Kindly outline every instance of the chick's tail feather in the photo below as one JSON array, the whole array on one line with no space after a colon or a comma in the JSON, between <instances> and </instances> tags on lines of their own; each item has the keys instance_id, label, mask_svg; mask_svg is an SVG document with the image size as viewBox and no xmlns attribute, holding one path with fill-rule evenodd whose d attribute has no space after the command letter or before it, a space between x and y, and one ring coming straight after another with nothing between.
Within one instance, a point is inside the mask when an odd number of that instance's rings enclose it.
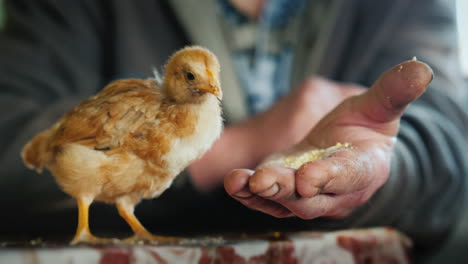
<instances>
[{"instance_id":1,"label":"chick's tail feather","mask_svg":"<svg viewBox=\"0 0 468 264\"><path fill-rule=\"evenodd\" d=\"M36 170L38 173L42 173L44 167L47 163L51 156L48 149L49 130L45 130L37 135L24 146L21 153L21 156L24 163L28 168Z\"/></svg>"}]
</instances>

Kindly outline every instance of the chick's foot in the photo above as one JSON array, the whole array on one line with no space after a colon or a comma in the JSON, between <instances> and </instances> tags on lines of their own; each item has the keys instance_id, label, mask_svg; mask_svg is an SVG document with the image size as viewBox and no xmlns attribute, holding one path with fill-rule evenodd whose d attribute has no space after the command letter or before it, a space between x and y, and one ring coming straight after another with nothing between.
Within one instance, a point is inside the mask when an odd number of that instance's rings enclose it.
<instances>
[{"instance_id":1,"label":"chick's foot","mask_svg":"<svg viewBox=\"0 0 468 264\"><path fill-rule=\"evenodd\" d=\"M73 239L69 244L74 245L81 243L92 244L107 244L119 242L117 239L107 238L98 238L91 234L89 227L89 207L93 200L92 198L85 196L81 196L77 198L78 208L78 225L77 230Z\"/></svg>"},{"instance_id":2,"label":"chick's foot","mask_svg":"<svg viewBox=\"0 0 468 264\"><path fill-rule=\"evenodd\" d=\"M119 240L114 238L100 238L95 236L88 232L80 232L82 233L77 233L73 239L70 243L71 245L84 244L115 244L119 242Z\"/></svg>"}]
</instances>

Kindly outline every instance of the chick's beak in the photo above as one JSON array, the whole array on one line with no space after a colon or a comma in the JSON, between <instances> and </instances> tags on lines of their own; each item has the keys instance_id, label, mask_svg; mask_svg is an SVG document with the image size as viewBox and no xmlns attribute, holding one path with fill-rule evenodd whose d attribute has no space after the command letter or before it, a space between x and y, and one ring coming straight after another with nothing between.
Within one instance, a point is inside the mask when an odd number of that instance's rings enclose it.
<instances>
[{"instance_id":1,"label":"chick's beak","mask_svg":"<svg viewBox=\"0 0 468 264\"><path fill-rule=\"evenodd\" d=\"M197 88L199 91L206 92L210 93L214 95L220 99L222 99L222 93L218 86L219 85L215 85L209 84L211 85L199 87Z\"/></svg>"},{"instance_id":2,"label":"chick's beak","mask_svg":"<svg viewBox=\"0 0 468 264\"><path fill-rule=\"evenodd\" d=\"M199 87L198 88L199 91L206 92L210 93L214 95L220 99L222 99L222 92L219 86L218 82L214 76L211 70L207 69L206 68L206 72L209 78L209 82L208 85Z\"/></svg>"}]
</instances>

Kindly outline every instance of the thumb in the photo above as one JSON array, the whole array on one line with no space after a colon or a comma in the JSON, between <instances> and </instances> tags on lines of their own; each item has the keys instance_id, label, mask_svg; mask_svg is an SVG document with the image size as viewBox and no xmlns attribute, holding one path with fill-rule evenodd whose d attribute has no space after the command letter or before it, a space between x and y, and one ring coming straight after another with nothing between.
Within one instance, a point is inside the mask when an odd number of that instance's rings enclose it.
<instances>
[{"instance_id":1,"label":"thumb","mask_svg":"<svg viewBox=\"0 0 468 264\"><path fill-rule=\"evenodd\" d=\"M402 63L392 68L383 74L374 84L369 90L356 98L355 110L364 116L372 122L385 123L399 119L406 109L408 105L422 95L427 88L433 77L432 69L426 64L418 61L413 60Z\"/></svg>"}]
</instances>

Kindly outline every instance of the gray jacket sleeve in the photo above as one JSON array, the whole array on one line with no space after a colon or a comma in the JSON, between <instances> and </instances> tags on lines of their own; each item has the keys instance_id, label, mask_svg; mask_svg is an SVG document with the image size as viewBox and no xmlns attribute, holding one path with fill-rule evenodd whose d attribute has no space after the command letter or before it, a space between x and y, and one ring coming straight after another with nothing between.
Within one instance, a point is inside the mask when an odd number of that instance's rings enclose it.
<instances>
[{"instance_id":1,"label":"gray jacket sleeve","mask_svg":"<svg viewBox=\"0 0 468 264\"><path fill-rule=\"evenodd\" d=\"M466 88L463 83L458 62L455 16L454 4L449 1L432 1L408 1L406 9L397 16L395 26L388 28L386 34L365 73L363 83L370 85L388 68L414 56L430 65L434 71L434 79L426 93L409 108L401 120L400 129L393 155L389 180L374 196L370 202L355 212L352 217L356 225L390 225L396 227L411 236L419 247L428 247L438 245L456 225L461 213L466 187L468 169L467 164L467 146L468 120L466 110Z\"/></svg>"},{"instance_id":2,"label":"gray jacket sleeve","mask_svg":"<svg viewBox=\"0 0 468 264\"><path fill-rule=\"evenodd\" d=\"M102 84L101 76L103 75L99 54L100 46L99 38L101 34L99 25L94 25L93 9L85 11L87 6L81 1L19 1L6 1L7 21L4 30L0 34L0 194L0 206L11 212L36 208L52 208L56 202L63 201L66 197L59 189L50 175L39 175L24 166L20 158L20 149L33 135L49 126L67 110L71 108L81 100L94 93ZM51 206L39 206L46 204Z\"/></svg>"}]
</instances>

